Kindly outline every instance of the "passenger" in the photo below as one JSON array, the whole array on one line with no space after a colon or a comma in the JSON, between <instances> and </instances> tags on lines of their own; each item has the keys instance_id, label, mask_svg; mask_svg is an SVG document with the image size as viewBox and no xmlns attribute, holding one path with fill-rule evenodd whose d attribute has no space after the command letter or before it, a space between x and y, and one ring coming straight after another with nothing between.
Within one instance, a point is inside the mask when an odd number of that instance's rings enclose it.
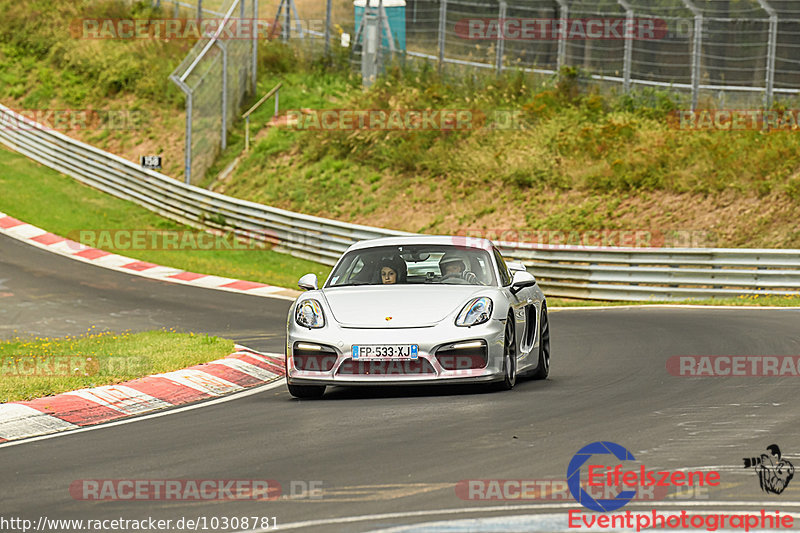
<instances>
[{"instance_id":1,"label":"passenger","mask_svg":"<svg viewBox=\"0 0 800 533\"><path fill-rule=\"evenodd\" d=\"M380 273L382 284L395 284L397 281L397 274L396 270L392 267L387 265L381 266L381 271Z\"/></svg>"},{"instance_id":2,"label":"passenger","mask_svg":"<svg viewBox=\"0 0 800 533\"><path fill-rule=\"evenodd\" d=\"M391 259L384 259L380 264L379 276L381 284L388 284L405 283L406 281L407 271L405 262L400 258L393 258Z\"/></svg>"}]
</instances>

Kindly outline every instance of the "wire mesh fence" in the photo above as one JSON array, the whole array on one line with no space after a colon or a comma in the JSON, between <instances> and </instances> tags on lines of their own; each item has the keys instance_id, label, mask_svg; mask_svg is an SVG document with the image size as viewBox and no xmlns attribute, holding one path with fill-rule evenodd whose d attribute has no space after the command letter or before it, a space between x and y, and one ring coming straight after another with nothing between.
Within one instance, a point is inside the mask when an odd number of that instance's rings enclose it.
<instances>
[{"instance_id":1,"label":"wire mesh fence","mask_svg":"<svg viewBox=\"0 0 800 533\"><path fill-rule=\"evenodd\" d=\"M453 0L405 0L406 48L400 51L407 57L431 61L446 74L474 69L501 71L516 70L554 75L562 66L578 67L596 81L621 85L625 90L645 86L655 86L688 93L695 107L700 99L712 99L723 105L744 103L771 106L775 97L800 94L800 3L795 0L529 0L523 1ZM362 59L363 43L356 39L353 60L357 65ZM381 0L372 0L370 4L376 12ZM353 27L350 21L344 21L341 27Z\"/></svg>"},{"instance_id":2,"label":"wire mesh fence","mask_svg":"<svg viewBox=\"0 0 800 533\"><path fill-rule=\"evenodd\" d=\"M197 3L198 13L220 17L213 27L217 28L201 38L169 77L186 94L186 125L184 179L186 183L199 182L220 151L226 148L228 130L237 116L246 94L254 92L257 48L259 33L257 0L219 0L206 3L214 7L215 11L206 11L201 1ZM236 31L238 25L247 31Z\"/></svg>"},{"instance_id":3,"label":"wire mesh fence","mask_svg":"<svg viewBox=\"0 0 800 533\"><path fill-rule=\"evenodd\" d=\"M593 82L618 86L624 91L647 86L680 91L691 97L692 106L711 100L719 107L750 106L771 107L776 97L800 95L800 3L795 0L527 0L523 1L467 0L323 0L313 2L297 0L229 0L198 0L185 4L177 0L162 1L193 8L202 14L269 20L270 37L289 42L315 56L330 53L331 47L349 46L351 62L366 75L365 63L374 61L377 69L395 59L431 62L445 75L456 77L480 71L497 73L518 70L552 76L565 66L579 68ZM217 38L203 38L171 76L187 95L187 139L185 174L187 182L200 180L226 141L226 130L231 124L247 91L254 87L256 41ZM378 53L366 54L364 24L369 15L378 19L377 25L398 24L397 15L387 15L386 6L392 9L402 8L402 43L392 28L379 32ZM391 33L393 46L387 46L385 37ZM360 5L364 16L357 16Z\"/></svg>"}]
</instances>

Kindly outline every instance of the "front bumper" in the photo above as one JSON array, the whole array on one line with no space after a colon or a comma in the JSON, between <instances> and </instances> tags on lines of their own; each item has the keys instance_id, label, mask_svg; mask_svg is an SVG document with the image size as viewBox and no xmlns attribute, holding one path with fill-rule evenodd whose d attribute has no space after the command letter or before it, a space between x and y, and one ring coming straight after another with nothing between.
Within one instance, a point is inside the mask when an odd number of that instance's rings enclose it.
<instances>
[{"instance_id":1,"label":"front bumper","mask_svg":"<svg viewBox=\"0 0 800 533\"><path fill-rule=\"evenodd\" d=\"M486 323L468 328L442 323L432 327L414 328L344 328L332 322L320 329L301 328L290 319L287 331L286 355L287 383L295 385L400 385L485 383L503 380L503 357L505 321L493 319ZM372 345L376 344L418 344L418 362L413 364L404 362L352 362L352 345ZM482 340L486 345L485 365L481 368L464 368L459 365L445 365L458 367L449 370L437 359L436 352L455 343L461 343ZM297 342L320 345L330 349L332 364L330 370L304 370L297 367L294 357L294 349Z\"/></svg>"}]
</instances>

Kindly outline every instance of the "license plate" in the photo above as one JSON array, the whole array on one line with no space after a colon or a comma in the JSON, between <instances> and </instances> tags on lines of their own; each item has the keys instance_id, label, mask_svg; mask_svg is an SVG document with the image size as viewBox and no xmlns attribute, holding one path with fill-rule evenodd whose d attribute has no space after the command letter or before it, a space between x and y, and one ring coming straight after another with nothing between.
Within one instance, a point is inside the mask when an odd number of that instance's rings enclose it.
<instances>
[{"instance_id":1,"label":"license plate","mask_svg":"<svg viewBox=\"0 0 800 533\"><path fill-rule=\"evenodd\" d=\"M360 361L400 360L414 360L418 359L418 345L352 345L352 359Z\"/></svg>"}]
</instances>

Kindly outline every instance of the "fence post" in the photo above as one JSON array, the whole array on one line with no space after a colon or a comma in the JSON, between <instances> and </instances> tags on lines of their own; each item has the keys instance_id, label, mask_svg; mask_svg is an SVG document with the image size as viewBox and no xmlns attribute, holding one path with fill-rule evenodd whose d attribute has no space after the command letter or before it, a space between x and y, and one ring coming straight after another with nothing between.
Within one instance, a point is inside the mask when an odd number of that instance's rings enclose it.
<instances>
[{"instance_id":1,"label":"fence post","mask_svg":"<svg viewBox=\"0 0 800 533\"><path fill-rule=\"evenodd\" d=\"M557 0L559 7L559 17L562 30L559 36L557 52L557 64L556 69L559 73L566 62L566 34L569 22L569 8L566 0Z\"/></svg>"},{"instance_id":2,"label":"fence post","mask_svg":"<svg viewBox=\"0 0 800 533\"><path fill-rule=\"evenodd\" d=\"M197 5L197 16L198 20L202 20L202 0L198 0Z\"/></svg>"},{"instance_id":3,"label":"fence post","mask_svg":"<svg viewBox=\"0 0 800 533\"><path fill-rule=\"evenodd\" d=\"M258 32L253 32L252 45L252 86L253 94L255 95L257 91L257 44ZM257 19L259 14L258 13L258 0L253 0L253 18Z\"/></svg>"},{"instance_id":4,"label":"fence post","mask_svg":"<svg viewBox=\"0 0 800 533\"><path fill-rule=\"evenodd\" d=\"M445 37L447 10L447 0L440 0L439 20L438 31L438 46L439 50L438 59L438 70L441 75L444 60L445 46Z\"/></svg>"},{"instance_id":5,"label":"fence post","mask_svg":"<svg viewBox=\"0 0 800 533\"><path fill-rule=\"evenodd\" d=\"M179 77L171 75L170 78L184 93L187 99L186 104L185 146L185 182L187 185L191 184L191 168L192 158L191 154L192 120L192 110L193 106L192 97L192 91Z\"/></svg>"},{"instance_id":6,"label":"fence post","mask_svg":"<svg viewBox=\"0 0 800 533\"><path fill-rule=\"evenodd\" d=\"M283 42L288 42L291 36L291 13L290 4L291 0L286 0L285 7L285 24L283 30Z\"/></svg>"},{"instance_id":7,"label":"fence post","mask_svg":"<svg viewBox=\"0 0 800 533\"><path fill-rule=\"evenodd\" d=\"M499 4L499 17L498 32L495 67L498 75L502 73L502 68L504 48L504 39L505 37L503 31L507 10L507 3L503 0L501 0Z\"/></svg>"},{"instance_id":8,"label":"fence post","mask_svg":"<svg viewBox=\"0 0 800 533\"><path fill-rule=\"evenodd\" d=\"M325 39L325 55L326 59L330 59L330 44L331 36L330 27L332 8L332 0L327 0L326 5Z\"/></svg>"},{"instance_id":9,"label":"fence post","mask_svg":"<svg viewBox=\"0 0 800 533\"><path fill-rule=\"evenodd\" d=\"M377 22L378 32L377 49L375 57L375 68L376 76L381 74L383 61L383 52L382 45L384 28L383 9L383 0L378 0L378 7ZM390 32L386 39L391 39L392 37ZM369 4L370 0L366 2Z\"/></svg>"},{"instance_id":10,"label":"fence post","mask_svg":"<svg viewBox=\"0 0 800 533\"><path fill-rule=\"evenodd\" d=\"M221 149L225 150L227 146L227 77L228 67L227 63L228 59L227 52L227 47L220 40L216 40L215 43L222 51L222 87L221 112L222 116L221 135Z\"/></svg>"},{"instance_id":11,"label":"fence post","mask_svg":"<svg viewBox=\"0 0 800 533\"><path fill-rule=\"evenodd\" d=\"M774 81L778 26L778 14L766 0L757 0L762 8L768 13L770 22L769 29L769 40L767 54L764 106L767 111L772 107L774 88Z\"/></svg>"},{"instance_id":12,"label":"fence post","mask_svg":"<svg viewBox=\"0 0 800 533\"><path fill-rule=\"evenodd\" d=\"M703 16L702 11L695 6L691 0L683 0L684 5L694 14L694 30L692 52L691 74L692 84L692 111L696 110L698 104L701 69L702 40L703 22Z\"/></svg>"},{"instance_id":13,"label":"fence post","mask_svg":"<svg viewBox=\"0 0 800 533\"><path fill-rule=\"evenodd\" d=\"M624 52L623 73L623 90L626 94L630 92L631 82L632 53L633 39L629 32L626 32ZM626 24L628 28L632 28L635 22L633 9L627 0L618 0L618 3L626 10Z\"/></svg>"}]
</instances>

